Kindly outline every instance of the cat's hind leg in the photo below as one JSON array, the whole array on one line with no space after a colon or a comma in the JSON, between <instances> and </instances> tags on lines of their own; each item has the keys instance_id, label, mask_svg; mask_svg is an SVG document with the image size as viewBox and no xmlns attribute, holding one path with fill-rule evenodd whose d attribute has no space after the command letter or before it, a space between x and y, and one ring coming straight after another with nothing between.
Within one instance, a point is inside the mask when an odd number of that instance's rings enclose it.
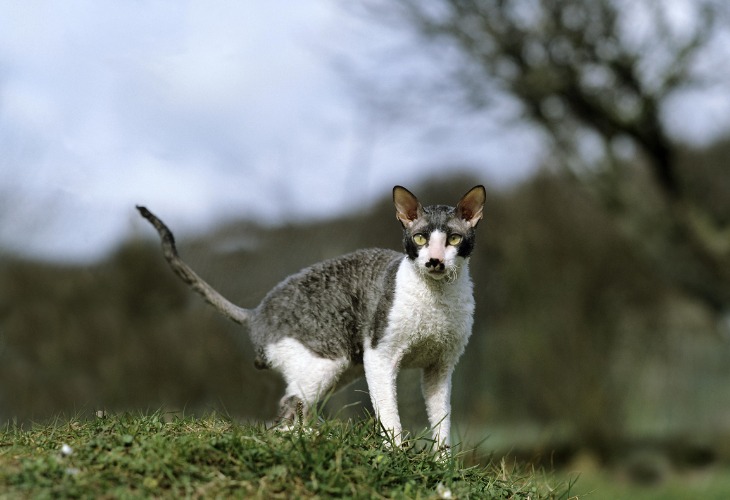
<instances>
[{"instance_id":1,"label":"cat's hind leg","mask_svg":"<svg viewBox=\"0 0 730 500\"><path fill-rule=\"evenodd\" d=\"M275 425L287 428L294 425L298 418L304 419L305 408L303 400L298 395L289 395L287 390L287 394L281 399L280 403L279 412L276 419Z\"/></svg>"},{"instance_id":2,"label":"cat's hind leg","mask_svg":"<svg viewBox=\"0 0 730 500\"><path fill-rule=\"evenodd\" d=\"M299 418L305 418L309 411L318 401L337 385L338 380L350 365L350 361L345 358L328 359L317 355L296 339L286 337L266 347L266 354L271 366L282 374L286 383L285 394L280 403L280 411L276 422L283 425L291 425Z\"/></svg>"}]
</instances>

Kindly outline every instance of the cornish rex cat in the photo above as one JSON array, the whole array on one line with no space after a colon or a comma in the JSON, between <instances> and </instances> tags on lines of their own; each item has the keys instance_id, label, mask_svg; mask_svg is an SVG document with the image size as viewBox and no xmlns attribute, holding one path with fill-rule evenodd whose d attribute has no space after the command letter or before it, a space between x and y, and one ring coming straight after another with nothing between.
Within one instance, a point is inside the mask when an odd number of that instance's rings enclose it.
<instances>
[{"instance_id":1,"label":"cornish rex cat","mask_svg":"<svg viewBox=\"0 0 730 500\"><path fill-rule=\"evenodd\" d=\"M403 225L405 254L385 249L361 250L311 266L289 277L272 289L255 309L245 309L232 304L198 276L179 258L172 233L162 222L144 207L136 208L159 232L165 257L174 272L217 309L233 321L248 326L256 354L256 368L274 368L284 377L287 387L281 402L279 420L292 423L299 407L305 411L327 393L365 375L374 409L382 424L399 443L402 432L396 397L396 377L400 368L418 368L422 369L422 388L429 420L436 442L442 447L449 447L451 375L472 331L474 302L468 264L475 242L475 228L482 215L486 190L480 184L464 195L456 206L423 206L411 192L399 185L392 189L396 215Z\"/></svg>"}]
</instances>

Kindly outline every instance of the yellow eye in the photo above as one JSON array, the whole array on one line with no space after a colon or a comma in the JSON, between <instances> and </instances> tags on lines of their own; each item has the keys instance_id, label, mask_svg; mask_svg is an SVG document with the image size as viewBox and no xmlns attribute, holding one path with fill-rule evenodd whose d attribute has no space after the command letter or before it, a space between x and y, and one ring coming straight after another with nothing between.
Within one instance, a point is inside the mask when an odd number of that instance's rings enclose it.
<instances>
[{"instance_id":1,"label":"yellow eye","mask_svg":"<svg viewBox=\"0 0 730 500\"><path fill-rule=\"evenodd\" d=\"M451 234L448 239L448 243L453 246L460 244L463 238L461 235L457 234Z\"/></svg>"},{"instance_id":2,"label":"yellow eye","mask_svg":"<svg viewBox=\"0 0 730 500\"><path fill-rule=\"evenodd\" d=\"M416 233L418 234L413 235L412 239L417 245L421 246L426 245L427 241L426 237L422 234L420 233Z\"/></svg>"}]
</instances>

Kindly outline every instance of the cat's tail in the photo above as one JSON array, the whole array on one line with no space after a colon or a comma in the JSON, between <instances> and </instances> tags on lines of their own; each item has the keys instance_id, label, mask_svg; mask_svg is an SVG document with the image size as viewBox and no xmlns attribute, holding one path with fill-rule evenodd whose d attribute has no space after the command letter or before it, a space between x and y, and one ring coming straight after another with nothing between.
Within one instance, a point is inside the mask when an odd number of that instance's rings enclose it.
<instances>
[{"instance_id":1,"label":"cat's tail","mask_svg":"<svg viewBox=\"0 0 730 500\"><path fill-rule=\"evenodd\" d=\"M178 255L173 234L166 225L146 208L142 206L137 206L138 212L156 228L160 237L163 254L173 271L186 283L209 303L228 318L239 324L245 324L250 317L251 312L232 303L224 297L195 273Z\"/></svg>"}]
</instances>

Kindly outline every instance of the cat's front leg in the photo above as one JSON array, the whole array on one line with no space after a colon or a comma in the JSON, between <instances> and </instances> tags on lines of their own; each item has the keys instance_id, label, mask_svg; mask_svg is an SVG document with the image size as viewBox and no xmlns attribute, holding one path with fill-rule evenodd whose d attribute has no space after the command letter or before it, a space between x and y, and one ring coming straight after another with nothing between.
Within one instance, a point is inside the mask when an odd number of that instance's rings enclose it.
<instances>
[{"instance_id":1,"label":"cat's front leg","mask_svg":"<svg viewBox=\"0 0 730 500\"><path fill-rule=\"evenodd\" d=\"M364 352L363 361L366 379L372 403L376 416L394 441L396 445L400 445L402 440L402 429L397 404L396 383L398 367L400 358L392 352L388 352L384 349L367 348Z\"/></svg>"},{"instance_id":2,"label":"cat's front leg","mask_svg":"<svg viewBox=\"0 0 730 500\"><path fill-rule=\"evenodd\" d=\"M425 401L429 423L432 429L434 439L440 449L447 449L450 445L450 420L451 408L450 404L451 390L451 378L453 370L453 366L442 364L437 364L424 369L422 373L422 389Z\"/></svg>"}]
</instances>

